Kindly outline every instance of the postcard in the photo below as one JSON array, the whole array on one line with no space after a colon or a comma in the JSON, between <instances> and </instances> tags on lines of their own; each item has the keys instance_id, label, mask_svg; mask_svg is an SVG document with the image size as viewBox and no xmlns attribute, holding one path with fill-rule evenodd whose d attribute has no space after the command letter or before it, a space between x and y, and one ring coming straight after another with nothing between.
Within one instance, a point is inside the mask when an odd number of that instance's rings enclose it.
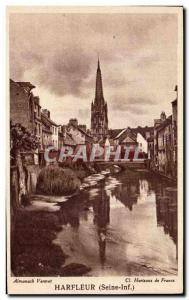
<instances>
[{"instance_id":1,"label":"postcard","mask_svg":"<svg viewBox=\"0 0 189 300\"><path fill-rule=\"evenodd\" d=\"M51 7L13 6L7 8L7 197L7 294L48 295L106 295L183 294L183 288L183 86L183 7L175 6L71 7L67 6Z\"/></svg>"}]
</instances>

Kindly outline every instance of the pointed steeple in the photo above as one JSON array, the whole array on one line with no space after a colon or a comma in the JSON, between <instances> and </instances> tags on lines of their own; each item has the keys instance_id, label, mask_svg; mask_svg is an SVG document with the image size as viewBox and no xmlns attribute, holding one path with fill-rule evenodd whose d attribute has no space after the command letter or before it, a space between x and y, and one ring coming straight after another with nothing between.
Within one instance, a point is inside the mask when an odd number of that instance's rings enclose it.
<instances>
[{"instance_id":1,"label":"pointed steeple","mask_svg":"<svg viewBox=\"0 0 189 300\"><path fill-rule=\"evenodd\" d=\"M104 104L103 90L102 81L101 73L100 64L99 57L98 59L97 69L96 80L96 86L95 99L94 103L99 105L102 104Z\"/></svg>"},{"instance_id":2,"label":"pointed steeple","mask_svg":"<svg viewBox=\"0 0 189 300\"><path fill-rule=\"evenodd\" d=\"M100 65L99 56L98 58L98 65L97 70L100 70Z\"/></svg>"},{"instance_id":3,"label":"pointed steeple","mask_svg":"<svg viewBox=\"0 0 189 300\"><path fill-rule=\"evenodd\" d=\"M107 102L105 102L103 94L102 77L101 75L100 62L98 57L97 67L96 80L95 100L91 103L91 133L95 139L95 140L100 141L98 140L103 139L107 136L108 132L108 111Z\"/></svg>"}]
</instances>

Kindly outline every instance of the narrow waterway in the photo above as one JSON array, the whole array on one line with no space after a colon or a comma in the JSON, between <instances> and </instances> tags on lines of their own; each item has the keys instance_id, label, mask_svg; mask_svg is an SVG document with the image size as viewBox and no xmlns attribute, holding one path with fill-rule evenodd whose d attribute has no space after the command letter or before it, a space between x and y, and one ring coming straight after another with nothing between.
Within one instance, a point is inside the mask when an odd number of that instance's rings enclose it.
<instances>
[{"instance_id":1,"label":"narrow waterway","mask_svg":"<svg viewBox=\"0 0 189 300\"><path fill-rule=\"evenodd\" d=\"M74 196L61 203L58 204L59 209L56 213L62 226L62 231L59 232L54 243L59 245L68 256L66 260L66 264L73 263L80 263L89 266L92 270L86 275L91 276L112 276L121 275L125 276L150 275L173 275L177 273L177 193L174 185L146 171L135 170L122 172L115 174L99 174L88 177L83 184L79 195Z\"/></svg>"}]
</instances>

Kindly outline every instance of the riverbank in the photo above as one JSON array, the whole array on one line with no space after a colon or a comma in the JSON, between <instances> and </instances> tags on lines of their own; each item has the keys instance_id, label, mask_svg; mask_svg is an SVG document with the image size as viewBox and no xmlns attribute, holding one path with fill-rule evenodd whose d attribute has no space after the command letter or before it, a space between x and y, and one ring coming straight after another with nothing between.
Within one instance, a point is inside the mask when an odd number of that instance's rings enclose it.
<instances>
[{"instance_id":1,"label":"riverbank","mask_svg":"<svg viewBox=\"0 0 189 300\"><path fill-rule=\"evenodd\" d=\"M165 179L171 182L176 184L177 182L177 178L174 178L170 176L164 174L164 173L157 170L151 169L151 172L155 175Z\"/></svg>"},{"instance_id":2,"label":"riverbank","mask_svg":"<svg viewBox=\"0 0 189 300\"><path fill-rule=\"evenodd\" d=\"M166 180L158 179L148 170L129 170L120 172L119 168L113 168L110 173L107 169L92 175L85 177L78 193L66 196L31 195L30 204L17 210L15 218L15 228L12 240L12 271L15 276L93 276L134 275L176 274L176 263L174 257L175 246L177 242L176 225L176 191ZM143 238L143 233L148 229L149 233ZM166 260L168 250L170 262ZM153 245L161 245L156 249ZM136 240L136 231L139 235Z\"/></svg>"},{"instance_id":3,"label":"riverbank","mask_svg":"<svg viewBox=\"0 0 189 300\"><path fill-rule=\"evenodd\" d=\"M166 179L171 182L176 183L177 183L177 178L174 174L174 176L169 173L169 175L165 174L164 172L160 171L159 170L155 165L153 161L149 160L146 160L146 168L150 171L155 175L163 178Z\"/></svg>"},{"instance_id":4,"label":"riverbank","mask_svg":"<svg viewBox=\"0 0 189 300\"><path fill-rule=\"evenodd\" d=\"M82 264L73 263L66 265L66 258L68 257L62 250L60 246L54 244L53 241L56 237L57 233L61 231L62 227L56 214L56 213L41 211L29 211L26 209L19 209L15 217L15 228L13 236L11 238L11 260L12 264L11 267L13 275L25 277L26 276L81 276L90 271L90 268Z\"/></svg>"},{"instance_id":5,"label":"riverbank","mask_svg":"<svg viewBox=\"0 0 189 300\"><path fill-rule=\"evenodd\" d=\"M59 205L63 202L69 201L74 195L56 196L33 194L28 197L28 202L25 203L25 206L17 207L14 211L14 224L11 235L11 259L12 263L11 268L14 276L82 276L90 271L90 267L76 262L66 264L67 255L62 251L61 247L53 243L58 233L62 230L62 220L60 220ZM95 172L88 169L72 170L80 179L82 183L88 175ZM83 187L80 189L86 188L85 183L83 183ZM104 177L99 177L100 180Z\"/></svg>"}]
</instances>

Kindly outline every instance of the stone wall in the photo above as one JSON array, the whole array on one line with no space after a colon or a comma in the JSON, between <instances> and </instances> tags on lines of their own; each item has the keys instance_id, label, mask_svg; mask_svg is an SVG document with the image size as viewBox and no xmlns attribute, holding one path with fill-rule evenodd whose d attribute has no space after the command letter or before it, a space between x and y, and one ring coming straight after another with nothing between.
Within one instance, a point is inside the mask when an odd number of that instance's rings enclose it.
<instances>
[{"instance_id":1,"label":"stone wall","mask_svg":"<svg viewBox=\"0 0 189 300\"><path fill-rule=\"evenodd\" d=\"M17 208L22 205L19 200L19 190L20 192L19 183L19 175L18 168L15 166L10 168L10 197L11 209L13 209L13 211ZM27 194L26 196L33 194L36 192L36 188L37 180L39 174L41 170L41 167L37 165L24 165L24 170L26 177L25 183L26 187Z\"/></svg>"},{"instance_id":2,"label":"stone wall","mask_svg":"<svg viewBox=\"0 0 189 300\"><path fill-rule=\"evenodd\" d=\"M13 209L13 210L19 207L20 203L19 202L19 178L18 171L17 167L11 167L10 170L10 199L11 209Z\"/></svg>"},{"instance_id":3,"label":"stone wall","mask_svg":"<svg viewBox=\"0 0 189 300\"><path fill-rule=\"evenodd\" d=\"M34 194L36 192L36 188L37 180L39 174L41 170L41 167L38 165L28 165L30 166L26 166L27 174L27 188L28 194Z\"/></svg>"}]
</instances>

